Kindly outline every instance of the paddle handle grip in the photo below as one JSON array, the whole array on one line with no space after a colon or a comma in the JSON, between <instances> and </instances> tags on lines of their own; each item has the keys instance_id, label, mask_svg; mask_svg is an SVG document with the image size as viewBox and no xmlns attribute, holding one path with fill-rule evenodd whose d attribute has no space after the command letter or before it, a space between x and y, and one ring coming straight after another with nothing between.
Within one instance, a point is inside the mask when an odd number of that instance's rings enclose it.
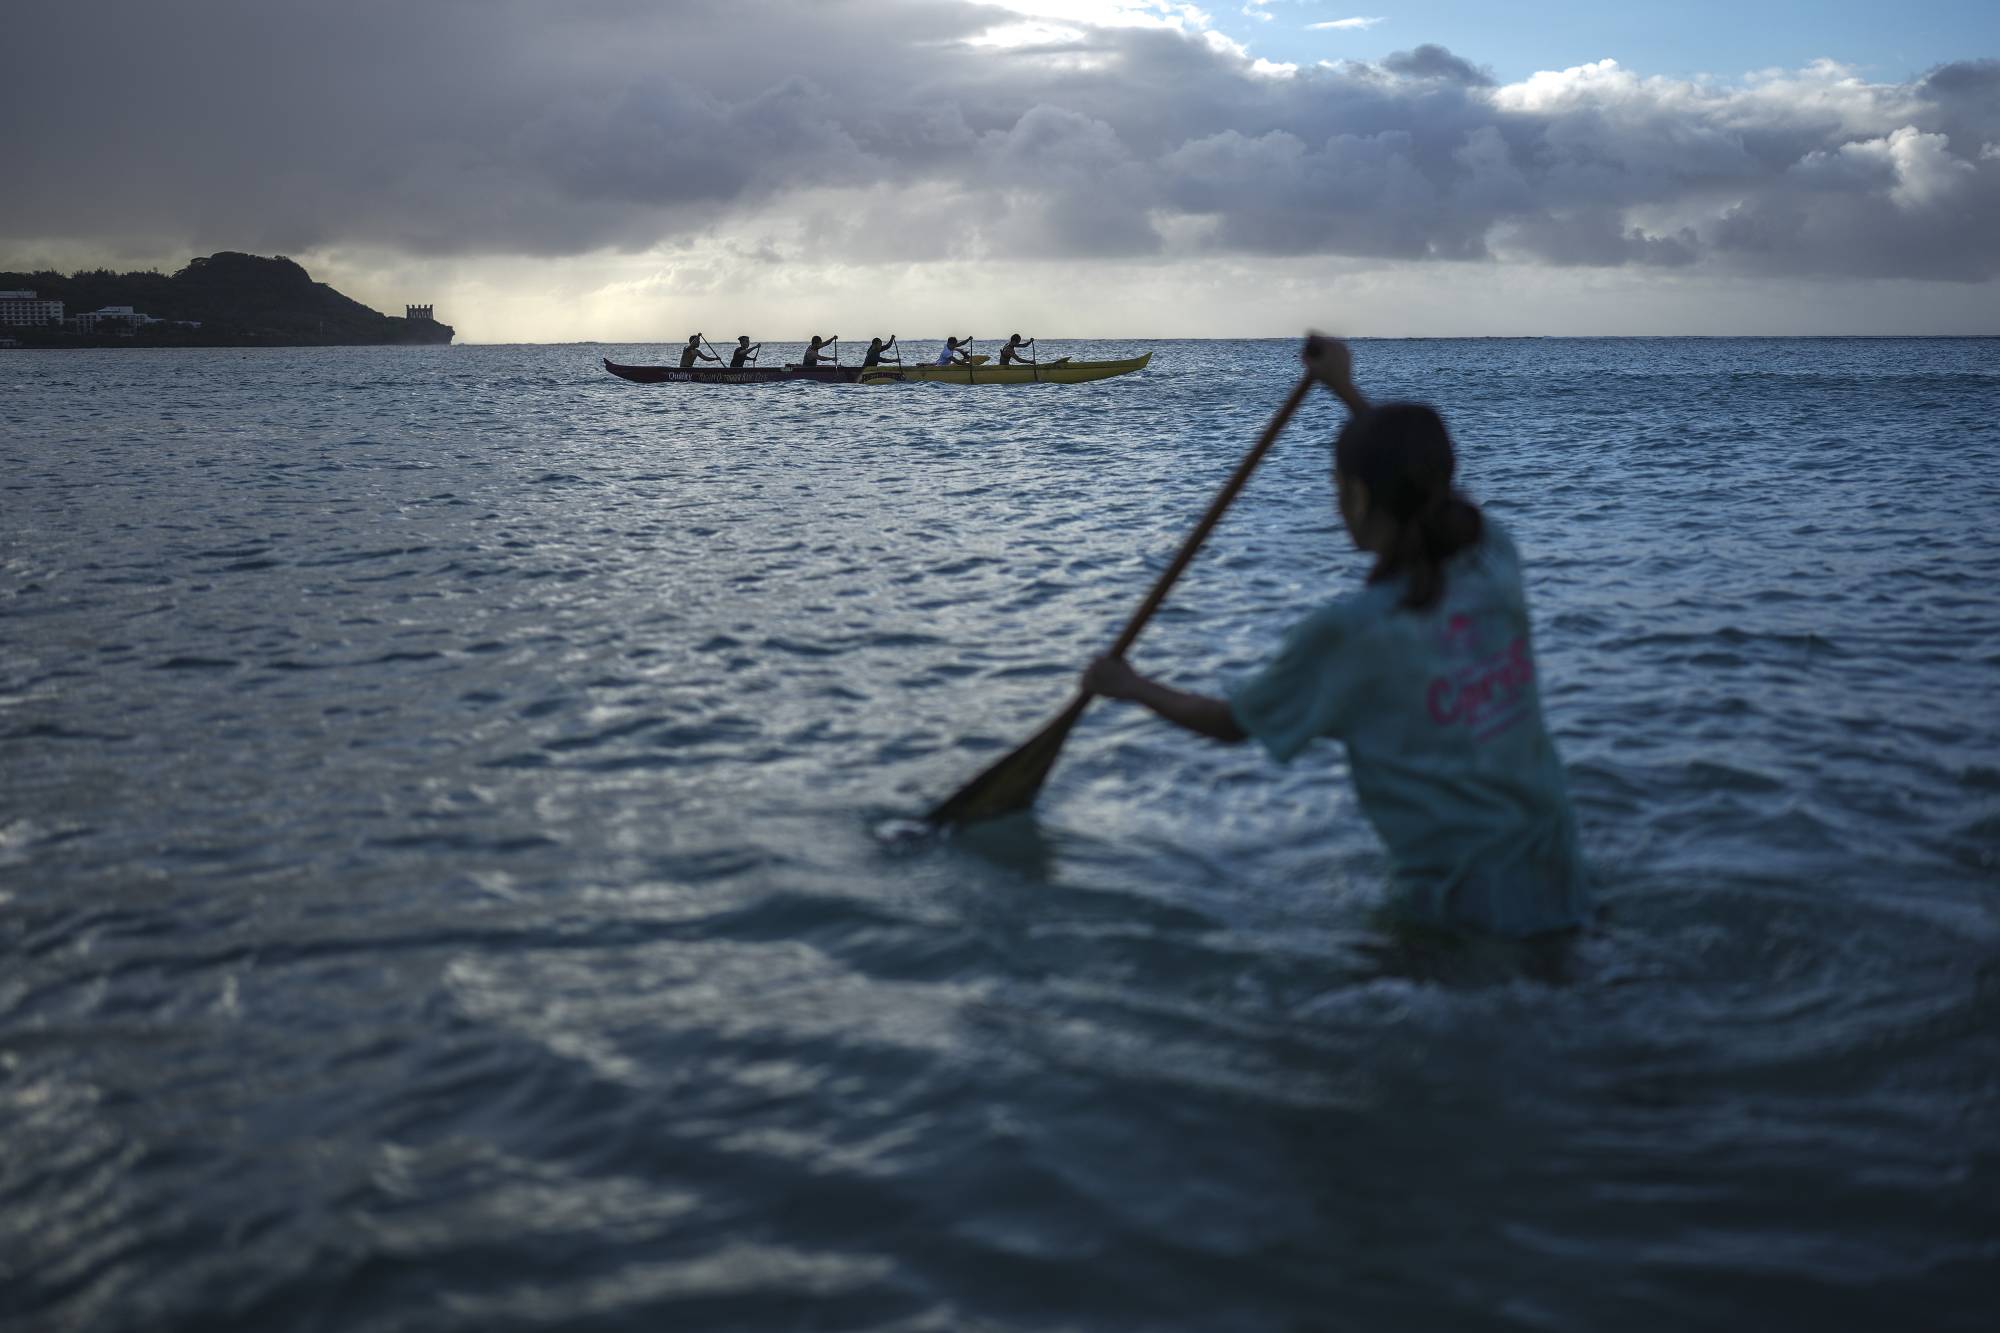
<instances>
[{"instance_id":1,"label":"paddle handle grip","mask_svg":"<svg viewBox=\"0 0 2000 1333\"><path fill-rule=\"evenodd\" d=\"M1302 377L1228 480L1214 498L1204 515L1118 637L1108 654L1114 657L1123 656L1137 638L1233 501L1307 396L1315 378L1308 372Z\"/></svg>"}]
</instances>

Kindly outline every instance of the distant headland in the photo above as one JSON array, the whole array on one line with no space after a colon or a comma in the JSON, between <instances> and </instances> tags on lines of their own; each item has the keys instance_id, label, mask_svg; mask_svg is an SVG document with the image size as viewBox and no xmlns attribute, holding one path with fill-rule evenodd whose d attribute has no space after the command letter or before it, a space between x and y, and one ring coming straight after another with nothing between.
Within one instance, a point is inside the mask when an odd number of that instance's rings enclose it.
<instances>
[{"instance_id":1,"label":"distant headland","mask_svg":"<svg viewBox=\"0 0 2000 1333\"><path fill-rule=\"evenodd\" d=\"M172 276L149 272L80 271L73 274L0 272L0 341L36 348L143 346L310 346L450 343L455 330L433 319L431 305L411 305L404 319L381 314L312 279L302 267L288 258L223 252L192 261Z\"/></svg>"}]
</instances>

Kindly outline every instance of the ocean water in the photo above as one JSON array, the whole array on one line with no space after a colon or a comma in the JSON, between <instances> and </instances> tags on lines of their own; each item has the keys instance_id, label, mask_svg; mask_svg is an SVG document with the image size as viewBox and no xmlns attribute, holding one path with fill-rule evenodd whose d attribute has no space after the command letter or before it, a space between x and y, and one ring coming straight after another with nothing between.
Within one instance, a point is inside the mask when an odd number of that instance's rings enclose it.
<instances>
[{"instance_id":1,"label":"ocean water","mask_svg":"<svg viewBox=\"0 0 2000 1333\"><path fill-rule=\"evenodd\" d=\"M0 1328L30 1330L1985 1329L2000 1282L2000 340L1550 340L1361 342L1364 388L1438 403L1458 437L1465 486L1513 531L1528 563L1546 703L1607 915L1553 966L1488 946L1412 948L1377 927L1382 863L1332 746L1284 768L1104 704L1085 717L1034 813L943 839L898 830L1058 710L1294 379L1291 343L1158 343L1144 375L1064 388L636 386L604 375L597 360L660 361L671 348L576 346L0 354ZM1362 577L1330 507L1331 399L1304 410L1133 654L1141 666L1198 689L1252 668L1293 617Z\"/></svg>"}]
</instances>

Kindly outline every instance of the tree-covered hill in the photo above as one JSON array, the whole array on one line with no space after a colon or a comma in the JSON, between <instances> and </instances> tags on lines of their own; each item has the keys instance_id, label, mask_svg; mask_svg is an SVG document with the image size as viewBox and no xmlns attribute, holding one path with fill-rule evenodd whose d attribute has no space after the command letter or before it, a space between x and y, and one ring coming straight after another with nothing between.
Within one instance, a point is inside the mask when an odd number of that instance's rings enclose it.
<instances>
[{"instance_id":1,"label":"tree-covered hill","mask_svg":"<svg viewBox=\"0 0 2000 1333\"><path fill-rule=\"evenodd\" d=\"M285 257L266 258L237 252L223 252L194 260L170 277L154 272L0 273L0 290L33 289L44 299L62 300L70 316L121 304L164 321L199 321L198 331L155 325L128 337L82 337L53 330L7 330L35 345L128 343L226 345L334 345L450 342L451 326L383 315L310 278L301 266Z\"/></svg>"}]
</instances>

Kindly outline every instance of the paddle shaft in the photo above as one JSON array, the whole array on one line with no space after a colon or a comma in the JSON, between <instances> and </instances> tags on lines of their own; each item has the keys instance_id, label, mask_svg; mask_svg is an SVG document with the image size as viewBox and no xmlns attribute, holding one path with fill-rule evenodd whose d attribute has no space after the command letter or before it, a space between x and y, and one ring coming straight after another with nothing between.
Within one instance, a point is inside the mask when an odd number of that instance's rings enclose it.
<instances>
[{"instance_id":1,"label":"paddle shaft","mask_svg":"<svg viewBox=\"0 0 2000 1333\"><path fill-rule=\"evenodd\" d=\"M1185 540L1173 561L1156 582L1146 598L1119 635L1108 655L1121 658L1132 645L1191 561L1310 391L1314 378L1309 374L1303 376L1273 417L1254 446L1244 457L1232 475L1213 499L1201 520Z\"/></svg>"},{"instance_id":2,"label":"paddle shaft","mask_svg":"<svg viewBox=\"0 0 2000 1333\"><path fill-rule=\"evenodd\" d=\"M932 825L959 824L1028 808L1052 768L1068 734L1094 696L1080 689L1065 709L1020 747L1000 758L926 815ZM1313 377L1304 375L1215 498L1115 642L1110 655L1122 656L1131 646L1309 392Z\"/></svg>"}]
</instances>

